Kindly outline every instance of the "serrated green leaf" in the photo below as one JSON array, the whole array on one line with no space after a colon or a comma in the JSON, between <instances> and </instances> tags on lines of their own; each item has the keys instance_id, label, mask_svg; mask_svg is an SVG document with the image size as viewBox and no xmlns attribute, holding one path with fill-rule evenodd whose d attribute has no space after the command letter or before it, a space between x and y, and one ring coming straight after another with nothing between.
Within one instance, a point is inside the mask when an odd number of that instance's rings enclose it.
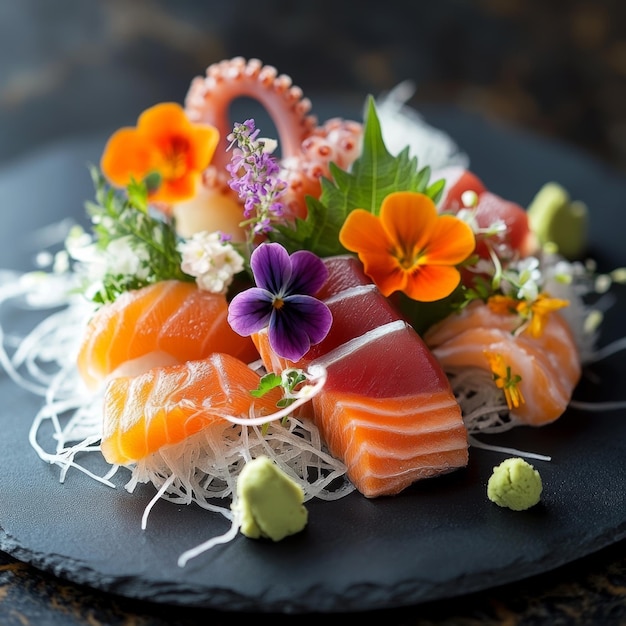
<instances>
[{"instance_id":1,"label":"serrated green leaf","mask_svg":"<svg viewBox=\"0 0 626 626\"><path fill-rule=\"evenodd\" d=\"M364 126L362 154L354 163L350 171L343 170L333 163L328 166L333 180L322 179L320 199L307 197L307 218L296 220L294 227L279 227L271 238L281 243L291 251L298 249L307 249L322 257L348 252L339 242L339 233L349 213L356 208L364 209L378 216L382 202L388 194L399 191L412 191L426 194L436 202L443 191L445 180L438 181L429 185L431 170L429 166L418 169L417 157L410 157L408 146L395 156L390 153L384 144L380 122L377 113L374 99L370 96Z\"/></svg>"}]
</instances>

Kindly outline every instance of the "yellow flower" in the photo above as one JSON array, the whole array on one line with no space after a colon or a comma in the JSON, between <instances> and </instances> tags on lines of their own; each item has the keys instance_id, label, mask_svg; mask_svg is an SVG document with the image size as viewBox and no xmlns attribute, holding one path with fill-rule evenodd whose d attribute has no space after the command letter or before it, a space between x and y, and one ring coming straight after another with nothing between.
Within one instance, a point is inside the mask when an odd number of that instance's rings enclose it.
<instances>
[{"instance_id":1,"label":"yellow flower","mask_svg":"<svg viewBox=\"0 0 626 626\"><path fill-rule=\"evenodd\" d=\"M517 408L525 402L523 395L519 386L521 380L521 376L512 374L510 366L506 364L502 355L498 353L483 351L486 357L493 375L493 379L495 384L498 388L502 389L509 409Z\"/></svg>"},{"instance_id":2,"label":"yellow flower","mask_svg":"<svg viewBox=\"0 0 626 626\"><path fill-rule=\"evenodd\" d=\"M346 249L357 253L366 273L386 297L396 291L401 291L414 300L427 302L439 300L451 294L460 282L460 273L456 266L466 260L474 250L475 242L473 231L466 223L451 215L439 215L433 201L426 195L415 192L393 192L382 201L379 217L363 209L356 209L350 212L339 234L339 240Z\"/></svg>"},{"instance_id":3,"label":"yellow flower","mask_svg":"<svg viewBox=\"0 0 626 626\"><path fill-rule=\"evenodd\" d=\"M546 293L542 293L532 302L521 301L518 306L518 310L521 315L529 320L527 331L532 337L537 338L541 336L550 313L569 305L569 301L564 299L550 298Z\"/></svg>"},{"instance_id":4,"label":"yellow flower","mask_svg":"<svg viewBox=\"0 0 626 626\"><path fill-rule=\"evenodd\" d=\"M517 306L518 308L519 301L511 297L498 294L489 297L487 303L488 306L491 311L497 314L514 314L518 313Z\"/></svg>"},{"instance_id":5,"label":"yellow flower","mask_svg":"<svg viewBox=\"0 0 626 626\"><path fill-rule=\"evenodd\" d=\"M136 127L125 127L115 132L107 142L101 160L101 169L104 176L114 185L125 188L133 179L141 181L154 172L160 175L160 185L150 192L150 201L169 204L194 197L203 170L209 165L219 141L219 131L211 125L191 123L181 106L175 103L161 103L146 110L140 116Z\"/></svg>"},{"instance_id":6,"label":"yellow flower","mask_svg":"<svg viewBox=\"0 0 626 626\"><path fill-rule=\"evenodd\" d=\"M507 296L501 295L494 295L488 298L487 303L491 311L497 314L518 314L524 321L522 323L524 332L525 331L534 338L539 338L542 334L550 313L569 305L569 301L563 299L551 298L545 293L540 293L536 299L532 301L520 300Z\"/></svg>"}]
</instances>

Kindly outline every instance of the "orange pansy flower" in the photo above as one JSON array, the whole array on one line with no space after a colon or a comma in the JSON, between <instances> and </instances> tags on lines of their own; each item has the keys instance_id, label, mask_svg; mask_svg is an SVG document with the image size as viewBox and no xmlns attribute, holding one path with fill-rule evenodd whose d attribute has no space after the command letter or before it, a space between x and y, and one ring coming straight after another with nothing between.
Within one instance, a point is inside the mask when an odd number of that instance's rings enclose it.
<instances>
[{"instance_id":1,"label":"orange pansy flower","mask_svg":"<svg viewBox=\"0 0 626 626\"><path fill-rule=\"evenodd\" d=\"M427 302L439 300L451 294L460 282L460 274L456 266L468 258L474 250L475 238L472 229L463 221L451 215L439 215L433 201L426 195L415 192L394 192L384 198L378 217L363 209L356 209L350 212L339 234L339 240L346 249L357 253L366 273L375 283L385 297L396 291L401 291L414 300Z\"/></svg>"},{"instance_id":2,"label":"orange pansy flower","mask_svg":"<svg viewBox=\"0 0 626 626\"><path fill-rule=\"evenodd\" d=\"M114 185L124 188L133 179L140 181L154 173L158 173L161 179L159 187L150 192L150 201L169 204L194 197L203 170L209 165L219 141L219 131L209 124L195 124L188 119L182 106L176 103L161 103L146 110L140 116L136 127L125 127L115 132L108 141L101 159L102 174Z\"/></svg>"}]
</instances>

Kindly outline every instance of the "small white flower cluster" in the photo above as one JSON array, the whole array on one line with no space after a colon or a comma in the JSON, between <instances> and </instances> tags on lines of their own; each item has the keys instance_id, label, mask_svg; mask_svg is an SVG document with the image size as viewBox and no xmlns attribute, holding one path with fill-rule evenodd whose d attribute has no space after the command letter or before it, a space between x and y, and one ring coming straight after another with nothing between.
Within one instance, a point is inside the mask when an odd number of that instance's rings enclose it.
<instances>
[{"instance_id":1,"label":"small white flower cluster","mask_svg":"<svg viewBox=\"0 0 626 626\"><path fill-rule=\"evenodd\" d=\"M504 294L513 295L518 299L530 302L536 300L541 289L542 275L539 259L533 256L530 256L511 264L507 270L503 272L502 280L500 285Z\"/></svg>"},{"instance_id":2,"label":"small white flower cluster","mask_svg":"<svg viewBox=\"0 0 626 626\"><path fill-rule=\"evenodd\" d=\"M149 262L150 258L149 253L146 249L136 245L131 245L131 237L120 237L111 241L105 249L99 248L91 235L87 233L79 226L74 226L70 231L65 241L66 252L75 263L74 270L89 286L86 294L89 298L95 292L99 290L106 275L132 275L141 280L147 278L150 272ZM62 257L57 259L55 265L62 266Z\"/></svg>"},{"instance_id":3,"label":"small white flower cluster","mask_svg":"<svg viewBox=\"0 0 626 626\"><path fill-rule=\"evenodd\" d=\"M223 240L219 232L210 232L202 231L193 235L178 245L182 256L182 271L196 278L196 282L199 288L214 293L225 293L232 282L234 276L244 269L244 259L231 244Z\"/></svg>"}]
</instances>

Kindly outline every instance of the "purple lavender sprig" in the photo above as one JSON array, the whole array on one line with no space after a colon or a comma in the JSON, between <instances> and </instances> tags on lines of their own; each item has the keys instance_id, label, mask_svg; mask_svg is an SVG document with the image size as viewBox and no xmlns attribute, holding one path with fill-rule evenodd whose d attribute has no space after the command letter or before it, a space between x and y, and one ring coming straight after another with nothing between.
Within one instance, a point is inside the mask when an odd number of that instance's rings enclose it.
<instances>
[{"instance_id":1,"label":"purple lavender sprig","mask_svg":"<svg viewBox=\"0 0 626 626\"><path fill-rule=\"evenodd\" d=\"M284 205L280 200L288 185L278 177L280 169L278 162L270 153L266 142L258 139L259 130L255 128L254 119L249 119L242 123L235 123L232 133L227 137L230 142L229 149L234 147L232 157L227 169L231 176L230 186L244 202L244 220L240 225L247 229L248 244L252 244L257 235L272 232L274 223L282 221Z\"/></svg>"}]
</instances>

